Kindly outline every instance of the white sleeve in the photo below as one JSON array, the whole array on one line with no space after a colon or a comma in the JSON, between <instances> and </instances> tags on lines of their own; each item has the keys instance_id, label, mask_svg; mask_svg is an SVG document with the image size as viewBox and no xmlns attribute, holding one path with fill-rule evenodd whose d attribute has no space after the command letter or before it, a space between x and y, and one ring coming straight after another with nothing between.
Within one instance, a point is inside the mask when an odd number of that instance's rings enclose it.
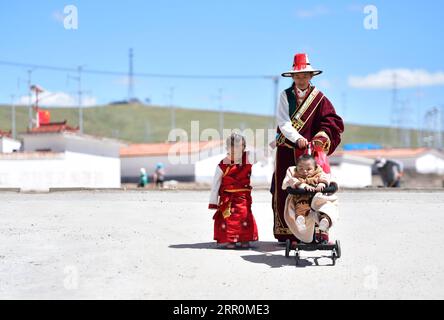
<instances>
[{"instance_id":1,"label":"white sleeve","mask_svg":"<svg viewBox=\"0 0 444 320\"><path fill-rule=\"evenodd\" d=\"M216 168L216 169L211 190L209 205L218 205L218 199L219 191L223 174L222 170L218 165Z\"/></svg>"},{"instance_id":2,"label":"white sleeve","mask_svg":"<svg viewBox=\"0 0 444 320\"><path fill-rule=\"evenodd\" d=\"M289 110L289 104L287 98L286 92L282 91L279 98L277 108L276 116L278 125L281 131L287 139L294 143L300 138L303 138L301 134L293 127L290 119Z\"/></svg>"}]
</instances>

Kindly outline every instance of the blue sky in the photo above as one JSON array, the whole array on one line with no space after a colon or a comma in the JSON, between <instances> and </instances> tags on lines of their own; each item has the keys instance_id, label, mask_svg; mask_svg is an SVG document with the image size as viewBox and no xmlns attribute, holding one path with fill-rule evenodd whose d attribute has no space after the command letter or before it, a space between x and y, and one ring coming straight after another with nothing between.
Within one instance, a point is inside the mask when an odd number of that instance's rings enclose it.
<instances>
[{"instance_id":1,"label":"blue sky","mask_svg":"<svg viewBox=\"0 0 444 320\"><path fill-rule=\"evenodd\" d=\"M339 1L294 1L280 0L144 1L140 0L114 1L31 1L24 0L4 1L0 2L0 60L74 68L81 64L90 69L128 71L128 48L135 48L134 72L162 74L219 75L278 75L291 67L294 52L307 52L314 67L325 71L313 81L330 99L347 122L376 125L389 125L392 103L392 91L386 75L396 71L399 76L398 106L405 106L404 124L416 128L424 112L434 106L444 105L443 20L444 3L440 1L375 1L369 2ZM141 99L150 98L153 104L168 105L170 88L174 87L173 103L183 107L209 109L218 109L217 93L222 89L222 103L225 110L271 115L274 104L273 88L271 80L259 79L241 80L136 78L135 93ZM122 76L104 76L84 74L83 88L88 91L87 103L105 104L111 101L124 99L127 95L126 78ZM33 81L64 101L74 101L75 81L67 81L67 72L57 72L38 69L33 73ZM0 65L0 103L10 103L12 94L19 97L26 94L27 68ZM71 4L78 8L78 30L65 30L63 23L65 6ZM367 5L374 5L378 11L378 30L365 30L363 22L366 16L363 9ZM281 90L289 86L292 81L283 77L280 82Z\"/></svg>"}]
</instances>

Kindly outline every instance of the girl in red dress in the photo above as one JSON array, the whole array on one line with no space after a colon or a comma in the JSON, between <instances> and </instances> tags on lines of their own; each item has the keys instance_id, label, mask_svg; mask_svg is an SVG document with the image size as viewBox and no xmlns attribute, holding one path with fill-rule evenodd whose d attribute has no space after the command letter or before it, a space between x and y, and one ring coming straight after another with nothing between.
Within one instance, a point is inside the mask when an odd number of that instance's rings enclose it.
<instances>
[{"instance_id":1,"label":"girl in red dress","mask_svg":"<svg viewBox=\"0 0 444 320\"><path fill-rule=\"evenodd\" d=\"M250 207L252 203L250 180L253 161L252 156L249 151L245 151L246 145L244 136L234 132L227 140L227 156L217 165L210 198L209 209L216 209L214 216L214 238L221 247L233 249L238 243L243 248L248 248L250 244L249 241L258 241L258 233L256 223Z\"/></svg>"}]
</instances>

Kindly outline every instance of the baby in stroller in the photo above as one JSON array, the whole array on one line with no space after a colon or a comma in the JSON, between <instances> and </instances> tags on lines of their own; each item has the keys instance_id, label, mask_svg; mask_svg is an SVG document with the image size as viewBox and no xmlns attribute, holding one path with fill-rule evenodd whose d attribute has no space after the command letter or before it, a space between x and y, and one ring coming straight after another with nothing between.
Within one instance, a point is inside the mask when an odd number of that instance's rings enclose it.
<instances>
[{"instance_id":1,"label":"baby in stroller","mask_svg":"<svg viewBox=\"0 0 444 320\"><path fill-rule=\"evenodd\" d=\"M299 240L305 243L312 243L314 234L316 243L323 244L329 244L329 229L334 225L338 218L337 196L326 192L328 186L335 184L337 190L337 184L331 181L330 175L325 173L312 155L305 154L297 159L296 166L289 167L282 184L282 189L287 191L290 189L303 191L289 193L286 200L284 215L285 220L290 230L295 236Z\"/></svg>"}]
</instances>

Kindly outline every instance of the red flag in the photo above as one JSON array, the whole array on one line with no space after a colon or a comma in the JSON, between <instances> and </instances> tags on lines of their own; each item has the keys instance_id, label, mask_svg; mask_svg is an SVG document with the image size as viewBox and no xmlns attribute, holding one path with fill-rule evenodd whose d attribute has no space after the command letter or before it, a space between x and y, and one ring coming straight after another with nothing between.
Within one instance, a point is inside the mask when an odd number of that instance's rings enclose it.
<instances>
[{"instance_id":1,"label":"red flag","mask_svg":"<svg viewBox=\"0 0 444 320\"><path fill-rule=\"evenodd\" d=\"M47 110L39 110L38 113L39 124L46 124L50 123L50 112Z\"/></svg>"}]
</instances>

